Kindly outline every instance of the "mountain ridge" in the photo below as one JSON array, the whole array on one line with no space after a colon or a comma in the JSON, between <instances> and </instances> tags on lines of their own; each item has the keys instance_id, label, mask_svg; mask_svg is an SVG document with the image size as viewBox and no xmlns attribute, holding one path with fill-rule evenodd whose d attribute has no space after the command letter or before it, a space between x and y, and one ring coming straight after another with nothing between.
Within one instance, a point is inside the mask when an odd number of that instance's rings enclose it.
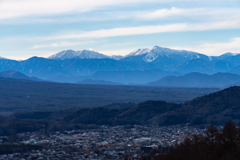
<instances>
[{"instance_id":1,"label":"mountain ridge","mask_svg":"<svg viewBox=\"0 0 240 160\"><path fill-rule=\"evenodd\" d=\"M88 50L77 51L71 50L65 50L57 53L48 57L48 59L61 59L61 60L78 58L81 59L102 59L107 58L111 59L120 60L128 57L145 55L142 59L146 62L151 62L155 60L158 56L164 56L181 55L185 57L189 57L191 59L200 59L198 58L208 59L212 62L212 59L217 59L217 57L220 59L235 55L235 54L228 52L219 56L209 56L192 51L183 50L179 50L162 47L156 46L155 45L152 49L144 48L140 48L127 54L124 56L116 55L112 56L108 56L103 54L96 51Z\"/></svg>"},{"instance_id":2,"label":"mountain ridge","mask_svg":"<svg viewBox=\"0 0 240 160\"><path fill-rule=\"evenodd\" d=\"M28 76L32 77L32 76L41 78L42 79L48 79L55 76L66 76L70 77L79 76L89 76L99 71L133 71L138 70L143 71L155 69L160 70L167 72L175 72L179 73L184 74L192 72L198 72L208 74L213 74L219 72L229 72L233 73L240 74L239 70L240 64L240 55L237 55L228 53L222 56L215 56L213 59L205 55L190 51L180 50L175 50L167 48L155 46L151 49L139 49L130 53L129 55L124 57L120 56L108 56L92 51L83 50L75 54L76 51L69 50L69 54L65 55L67 51L63 51L58 53L59 55L48 58L36 57L32 57L26 60L19 61L7 59L0 59L0 71L8 70L12 70L20 72Z\"/></svg>"},{"instance_id":3,"label":"mountain ridge","mask_svg":"<svg viewBox=\"0 0 240 160\"><path fill-rule=\"evenodd\" d=\"M162 78L157 81L148 83L148 84L145 85L152 86L173 87L222 87L226 85L235 83L240 81L240 75L228 73L217 73L210 75L204 74L197 72L190 72L192 73L184 74L186 75L175 77L177 76L167 76Z\"/></svg>"},{"instance_id":4,"label":"mountain ridge","mask_svg":"<svg viewBox=\"0 0 240 160\"><path fill-rule=\"evenodd\" d=\"M90 84L104 85L122 85L124 84L109 81L100 80L86 79L85 80L76 82L78 84L89 84L92 85Z\"/></svg>"},{"instance_id":5,"label":"mountain ridge","mask_svg":"<svg viewBox=\"0 0 240 160\"><path fill-rule=\"evenodd\" d=\"M0 72L0 77L7 78L19 79L23 79L37 81L42 81L42 80L35 77L31 77L27 76L26 75L16 71L11 70L8 70Z\"/></svg>"}]
</instances>

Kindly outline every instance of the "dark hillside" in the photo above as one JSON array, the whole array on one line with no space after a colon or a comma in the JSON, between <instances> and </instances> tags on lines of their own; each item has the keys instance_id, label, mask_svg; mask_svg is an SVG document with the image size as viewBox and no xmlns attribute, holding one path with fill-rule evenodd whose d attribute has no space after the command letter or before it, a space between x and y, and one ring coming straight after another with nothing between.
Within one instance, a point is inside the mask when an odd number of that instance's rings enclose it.
<instances>
[{"instance_id":1,"label":"dark hillside","mask_svg":"<svg viewBox=\"0 0 240 160\"><path fill-rule=\"evenodd\" d=\"M160 114L168 112L180 107L182 104L169 103L162 101L146 101L133 106L128 108L122 109L113 109L104 107L100 107L91 109L86 108L86 109L73 110L59 111L52 112L48 111L24 112L16 113L11 117L15 118L22 119L43 120L60 121L67 123L76 124L85 124L108 125L115 125L136 124L140 124L142 125L147 124L147 121Z\"/></svg>"},{"instance_id":2,"label":"dark hillside","mask_svg":"<svg viewBox=\"0 0 240 160\"><path fill-rule=\"evenodd\" d=\"M147 101L140 103L128 109L117 116L115 117L117 125L118 124L146 124L147 121L152 118L160 114L171 111L181 106L181 105L176 104L172 103L168 103L163 101Z\"/></svg>"},{"instance_id":3,"label":"dark hillside","mask_svg":"<svg viewBox=\"0 0 240 160\"><path fill-rule=\"evenodd\" d=\"M142 102L134 106L123 109L113 109L104 107L94 108L90 109L90 108L74 110L67 110L50 112L44 111L15 113L14 118L23 119L41 120L41 121L45 120L52 124L56 123L71 124L70 126L77 125L132 125L136 124L143 125L157 125L161 126L166 125L172 125L186 123L191 123L192 125L215 124L220 125L224 124L227 120L232 119L236 122L240 122L240 87L233 87L220 91L204 96L196 98L191 101L186 102L182 104L170 103L162 101L148 101ZM112 104L113 107L117 104Z\"/></svg>"},{"instance_id":4,"label":"dark hillside","mask_svg":"<svg viewBox=\"0 0 240 160\"><path fill-rule=\"evenodd\" d=\"M182 107L183 111L185 110L186 111L192 109L192 112L195 112L196 116L202 117L204 123L211 123L212 120L214 124L215 123L225 123L226 121L227 120L231 118L231 119L239 121L240 119L240 87L230 87L230 88L214 93L201 97L185 103Z\"/></svg>"},{"instance_id":5,"label":"dark hillside","mask_svg":"<svg viewBox=\"0 0 240 160\"><path fill-rule=\"evenodd\" d=\"M157 121L160 125L165 124L163 125L168 124L169 121L173 121L172 123L176 124L180 123L184 123L201 124L224 124L227 120L232 119L237 122L240 122L240 87L230 87L230 88L220 91L201 97L196 98L191 101L186 102L181 106L182 107L171 112L167 112L152 119L152 121Z\"/></svg>"},{"instance_id":6,"label":"dark hillside","mask_svg":"<svg viewBox=\"0 0 240 160\"><path fill-rule=\"evenodd\" d=\"M123 109L131 107L136 105L136 103L129 102L127 103L115 103L103 106L104 107L111 109Z\"/></svg>"},{"instance_id":7,"label":"dark hillside","mask_svg":"<svg viewBox=\"0 0 240 160\"><path fill-rule=\"evenodd\" d=\"M123 110L114 109L110 109L102 107L98 107L100 108L90 109L83 109L75 112L64 117L63 119L65 122L78 123L83 124L87 124L108 125L113 125L114 123L114 117L121 113L122 111Z\"/></svg>"}]
</instances>

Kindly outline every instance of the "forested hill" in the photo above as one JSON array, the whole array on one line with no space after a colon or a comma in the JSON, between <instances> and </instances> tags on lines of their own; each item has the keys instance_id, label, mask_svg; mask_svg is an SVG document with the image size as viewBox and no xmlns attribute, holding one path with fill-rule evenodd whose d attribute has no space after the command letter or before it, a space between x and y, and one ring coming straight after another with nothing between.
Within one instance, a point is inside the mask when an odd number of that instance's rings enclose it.
<instances>
[{"instance_id":1,"label":"forested hill","mask_svg":"<svg viewBox=\"0 0 240 160\"><path fill-rule=\"evenodd\" d=\"M56 130L78 129L82 127L87 127L93 125L133 125L137 124L142 125L150 125L159 126L189 123L193 125L213 124L222 125L228 120L231 119L236 122L240 122L240 87L232 87L227 89L196 98L183 104L171 103L163 101L147 101L136 104L132 103L118 103L96 108L88 108L71 110L51 111L36 111L20 112L16 113L9 118L2 119L0 122L0 126L3 131L0 135L4 135L26 131L35 131L42 128L43 124L47 126L47 130L51 131Z\"/></svg>"},{"instance_id":2,"label":"forested hill","mask_svg":"<svg viewBox=\"0 0 240 160\"><path fill-rule=\"evenodd\" d=\"M145 101L131 107L130 106L127 108L122 105L122 109L118 107L117 109L113 109L105 107L101 107L92 109L82 109L73 111L63 112L36 112L20 113L15 115L16 118L27 119L40 119L57 120L63 121L68 123L89 124L96 124L101 125L105 124L110 125L140 124L142 125L146 124L163 126L161 125L172 125L186 123L190 123L194 125L211 124L224 124L227 120L232 119L237 122L240 122L240 87L232 87L227 89L194 99L183 104L169 103L162 101ZM115 108L113 104L111 108ZM119 103L114 105L119 106ZM125 106L130 105L126 103Z\"/></svg>"},{"instance_id":3,"label":"forested hill","mask_svg":"<svg viewBox=\"0 0 240 160\"><path fill-rule=\"evenodd\" d=\"M199 97L187 102L183 103L181 107L173 111L165 113L153 118L150 122L158 122L158 124L169 124L170 122L174 124L181 123L190 123L198 125L199 124L224 124L227 120L232 119L237 122L240 122L240 87L231 87L205 96Z\"/></svg>"}]
</instances>

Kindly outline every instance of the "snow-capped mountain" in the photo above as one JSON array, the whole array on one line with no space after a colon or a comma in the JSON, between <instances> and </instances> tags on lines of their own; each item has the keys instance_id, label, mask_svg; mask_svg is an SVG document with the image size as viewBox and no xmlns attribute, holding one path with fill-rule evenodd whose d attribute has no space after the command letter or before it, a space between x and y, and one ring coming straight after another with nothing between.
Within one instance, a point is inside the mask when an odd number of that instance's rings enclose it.
<instances>
[{"instance_id":1,"label":"snow-capped mountain","mask_svg":"<svg viewBox=\"0 0 240 160\"><path fill-rule=\"evenodd\" d=\"M100 53L93 51L86 50L78 51L69 50L65 50L65 51L60 52L49 57L47 58L52 59L61 59L59 60L72 59L76 58L79 59L100 59L109 58L109 56L104 55Z\"/></svg>"},{"instance_id":2,"label":"snow-capped mountain","mask_svg":"<svg viewBox=\"0 0 240 160\"><path fill-rule=\"evenodd\" d=\"M77 51L69 50L63 51L49 57L48 59L40 57L32 57L26 60L21 60L19 61L7 59L0 59L0 71L11 70L18 71L27 75L28 76L35 76L44 79L60 75L67 76L88 76L100 71L112 71L116 72L123 71L134 71L159 70L168 72L181 73L199 72L202 73L211 74L219 72L229 72L237 74L240 74L240 54L236 55L231 53L227 53L220 56L208 56L191 51L177 50L155 46L150 49L145 48L136 50L125 56L109 56L93 51L84 50L82 51ZM112 74L115 78L116 75Z\"/></svg>"},{"instance_id":3,"label":"snow-capped mountain","mask_svg":"<svg viewBox=\"0 0 240 160\"><path fill-rule=\"evenodd\" d=\"M178 62L182 63L183 61L187 61L189 60L202 58L203 59L208 59L208 56L198 53L190 51L182 50L176 50L162 47L156 46L155 46L151 49L146 48L142 49L139 49L130 53L124 57L129 59L129 58L134 56L139 60L140 56L141 58L141 59L148 63L153 62L158 62L160 61L164 63L166 62L170 62L178 63ZM132 57L131 60L133 59Z\"/></svg>"},{"instance_id":4,"label":"snow-capped mountain","mask_svg":"<svg viewBox=\"0 0 240 160\"><path fill-rule=\"evenodd\" d=\"M183 50L175 50L167 48L160 47L156 46L155 46L150 50L148 51L146 55L143 59L143 60L147 62L151 62L157 59L158 57L162 59L163 57L165 58L176 59L174 58L181 59L187 59L189 60L203 58L204 56L204 60L207 56L206 56L195 52Z\"/></svg>"},{"instance_id":5,"label":"snow-capped mountain","mask_svg":"<svg viewBox=\"0 0 240 160\"><path fill-rule=\"evenodd\" d=\"M120 59L124 58L124 56L118 55L112 55L114 56L109 56L109 58L117 60L121 60Z\"/></svg>"},{"instance_id":6,"label":"snow-capped mountain","mask_svg":"<svg viewBox=\"0 0 240 160\"><path fill-rule=\"evenodd\" d=\"M138 49L132 52L125 56L126 57L132 56L136 56L148 53L150 50L148 48L144 48L142 49Z\"/></svg>"},{"instance_id":7,"label":"snow-capped mountain","mask_svg":"<svg viewBox=\"0 0 240 160\"><path fill-rule=\"evenodd\" d=\"M120 60L126 58L133 60L135 56L139 61L139 56L146 62L152 62L158 59L167 58L174 59L181 59L188 60L202 58L206 59L207 56L194 52L182 50L174 50L172 49L155 46L151 49L146 48L140 49L138 49L130 53L125 56L120 56L116 55L110 56L105 55L98 52L87 50L80 51L66 50L53 55L47 58L52 59L58 59L62 60L69 59L76 59L74 58L81 59L103 59L107 58L111 59Z\"/></svg>"},{"instance_id":8,"label":"snow-capped mountain","mask_svg":"<svg viewBox=\"0 0 240 160\"><path fill-rule=\"evenodd\" d=\"M48 57L48 59L56 59L60 60L73 59L104 59L106 58L118 60L122 59L125 56L118 55L108 56L95 51L85 50L80 51L68 50L64 50L66 51L62 51L58 53Z\"/></svg>"},{"instance_id":9,"label":"snow-capped mountain","mask_svg":"<svg viewBox=\"0 0 240 160\"><path fill-rule=\"evenodd\" d=\"M209 60L212 61L220 60L230 57L237 55L237 53L234 53L228 52L219 56L209 56Z\"/></svg>"}]
</instances>

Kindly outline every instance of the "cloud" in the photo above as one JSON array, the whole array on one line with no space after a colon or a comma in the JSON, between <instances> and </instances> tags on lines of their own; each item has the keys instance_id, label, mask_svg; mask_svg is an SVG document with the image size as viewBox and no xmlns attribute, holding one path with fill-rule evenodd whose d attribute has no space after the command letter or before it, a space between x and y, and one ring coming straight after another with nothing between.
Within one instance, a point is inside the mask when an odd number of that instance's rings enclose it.
<instances>
[{"instance_id":1,"label":"cloud","mask_svg":"<svg viewBox=\"0 0 240 160\"><path fill-rule=\"evenodd\" d=\"M37 42L51 41L55 41L60 40L64 41L76 39L81 40L101 38L115 37L126 36L142 35L162 33L173 32L177 32L198 31L221 30L236 29L240 29L240 18L239 20L219 21L214 22L194 23L178 23L162 25L139 26L133 27L112 28L108 29L104 29L89 31L77 31L79 32L67 31L63 32L52 35L44 36L19 36L5 37L4 39L0 40L0 42L15 42L19 41L23 42L23 41L27 42L29 41L33 42L39 41ZM36 45L35 48L42 48L46 46L49 47L53 47L59 45L70 45L72 44L70 43L62 42L61 44L57 43L49 44L41 46ZM72 45L75 45L74 42Z\"/></svg>"},{"instance_id":2,"label":"cloud","mask_svg":"<svg viewBox=\"0 0 240 160\"><path fill-rule=\"evenodd\" d=\"M197 20L202 20L209 21L210 19L213 20L223 20L225 19L230 20L236 19L234 20L240 19L240 12L239 8L211 8L213 7L207 8L179 8L173 7L169 9L167 9L167 8L155 10L156 11L140 12L133 14L133 17L142 19L149 20L159 19L172 17L175 19L181 17L186 19L186 18L190 19L189 18Z\"/></svg>"},{"instance_id":3,"label":"cloud","mask_svg":"<svg viewBox=\"0 0 240 160\"><path fill-rule=\"evenodd\" d=\"M155 10L154 11L150 10L144 9L140 11L134 10L128 11L124 11L120 9L118 10L112 10L111 12L104 10L99 11L98 14L75 14L81 12L80 10L76 11L69 9L69 12L65 12L64 10L57 10L55 14L51 11L45 12L41 14L34 13L29 16L31 17L19 18L13 20L11 19L4 20L4 16L6 19L7 13L1 14L0 15L0 24L5 24L40 23L73 23L85 21L99 21L122 20L129 20L127 19L136 20L140 20L149 21L160 20L164 19L176 21L177 20L185 21L189 20L194 21L200 21L205 22L203 21L230 20L240 20L240 12L239 8L234 7L230 8L215 8L211 7L207 8L184 8L173 7L169 8L163 8ZM24 12L22 12L16 15L21 17ZM43 15L37 18L36 15ZM50 16L42 16L45 14ZM63 17L62 13L63 15L70 14ZM59 16L53 16L59 14ZM32 12L36 12L35 10ZM1 13L1 9L0 12Z\"/></svg>"},{"instance_id":4,"label":"cloud","mask_svg":"<svg viewBox=\"0 0 240 160\"><path fill-rule=\"evenodd\" d=\"M228 52L235 53L240 53L240 37L236 37L231 39L227 42L211 42L200 44L199 46L193 47L170 47L174 49L189 50L197 52L211 56L218 56Z\"/></svg>"},{"instance_id":5,"label":"cloud","mask_svg":"<svg viewBox=\"0 0 240 160\"><path fill-rule=\"evenodd\" d=\"M21 60L25 60L33 56L33 55L37 55L41 57L49 57L49 56L59 52L60 51L56 49L55 51L36 51L30 50L32 51L27 50L21 51L1 51L0 49L0 52L1 56L8 59Z\"/></svg>"},{"instance_id":6,"label":"cloud","mask_svg":"<svg viewBox=\"0 0 240 160\"><path fill-rule=\"evenodd\" d=\"M106 6L118 5L127 4L140 3L153 2L158 0L113 0L86 0L88 1L82 0L67 0L69 1L63 0L1 0L0 3L0 19L6 19L19 17L30 16L38 16L55 15L64 14L79 13L88 11Z\"/></svg>"},{"instance_id":7,"label":"cloud","mask_svg":"<svg viewBox=\"0 0 240 160\"><path fill-rule=\"evenodd\" d=\"M123 36L128 36L137 35L152 34L156 33L173 32L194 31L218 30L223 29L239 29L240 27L240 18L239 20L229 21L225 21L201 23L195 23L191 24L187 23L181 23L162 25L142 26L135 27L106 29L97 30L93 31L89 31L78 33L71 33L63 35L57 36L38 37L40 38L38 39L47 40L54 40L69 39L73 39L94 38L114 37Z\"/></svg>"},{"instance_id":8,"label":"cloud","mask_svg":"<svg viewBox=\"0 0 240 160\"><path fill-rule=\"evenodd\" d=\"M82 0L29 0L0 0L0 20L4 20L9 19L23 17L34 17L32 20L36 22L37 21L33 19L37 17L46 16L45 19L39 19L39 21L44 21L48 22L55 21L60 17L56 17L52 19L48 16L65 15L76 15L76 13L81 13L90 11L95 10L99 10L104 11L107 6L109 11L110 7L115 7L123 6L123 7L131 5L133 6L132 11L126 14L119 12L116 18L126 18L133 17L147 19L153 19L166 17L178 15L177 16L185 15L188 16L200 14L218 14L222 15L234 12L228 8L226 11L228 12L220 12L225 10L224 9L209 8L205 9L202 13L202 8L189 9L179 8L173 7L169 9L163 8L153 11L144 11L136 12L137 8L133 8L137 5L144 4L161 4L165 3L172 4L172 6L179 4L188 4L187 7L192 6L193 2L197 4L202 4L210 1L204 0L200 2L197 0L152 0L86 0L88 1ZM223 0L212 0L211 3L216 4L213 2L223 3L221 2L229 3ZM233 0L230 2L237 2L237 0ZM88 18L83 20L92 19L89 16ZM115 11L111 11L110 16ZM142 10L146 9L145 6ZM64 18L63 16L59 19ZM80 19L74 18L75 20ZM190 5L189 1L192 3ZM74 21L73 19L69 21ZM238 8L234 9L237 10Z\"/></svg>"},{"instance_id":9,"label":"cloud","mask_svg":"<svg viewBox=\"0 0 240 160\"><path fill-rule=\"evenodd\" d=\"M227 52L238 53L240 53L240 37L237 37L232 39L228 42L220 43L205 43L196 48L195 50L208 55L220 55Z\"/></svg>"},{"instance_id":10,"label":"cloud","mask_svg":"<svg viewBox=\"0 0 240 160\"><path fill-rule=\"evenodd\" d=\"M92 43L95 41L81 42L69 42L65 41L63 42L55 43L45 44L39 45L35 45L29 49L34 49L47 48L51 48L62 47L73 46Z\"/></svg>"},{"instance_id":11,"label":"cloud","mask_svg":"<svg viewBox=\"0 0 240 160\"><path fill-rule=\"evenodd\" d=\"M146 19L151 19L149 20L155 19L164 18L172 16L185 16L183 15L192 16L188 13L193 13L198 12L203 10L205 10L201 8L189 9L185 9L173 7L169 9L159 9L154 11L146 12L139 12L138 14L134 15L139 18Z\"/></svg>"}]
</instances>

